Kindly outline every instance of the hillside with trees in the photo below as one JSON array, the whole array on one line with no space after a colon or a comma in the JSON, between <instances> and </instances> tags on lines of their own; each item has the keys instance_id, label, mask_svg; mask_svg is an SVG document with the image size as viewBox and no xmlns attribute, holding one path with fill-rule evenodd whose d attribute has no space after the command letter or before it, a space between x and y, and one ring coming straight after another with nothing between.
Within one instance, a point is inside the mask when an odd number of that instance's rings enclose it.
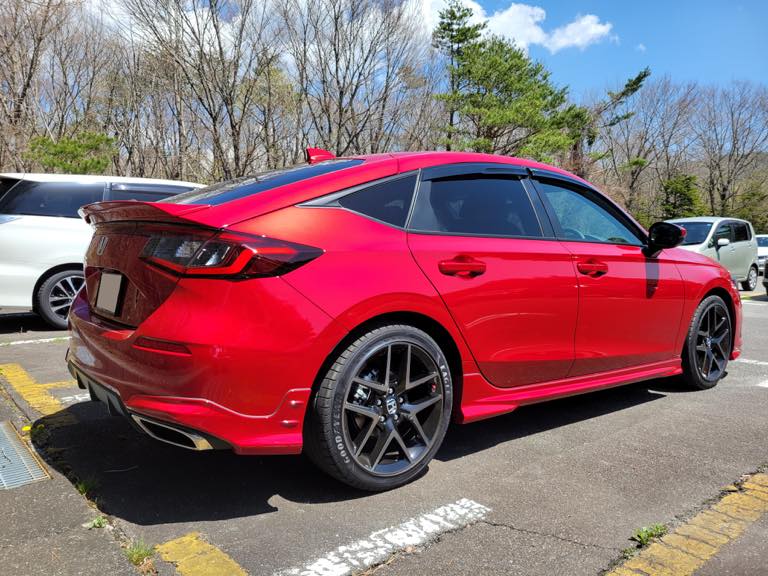
<instances>
[{"instance_id":1,"label":"hillside with trees","mask_svg":"<svg viewBox=\"0 0 768 576\"><path fill-rule=\"evenodd\" d=\"M113 0L110 15L96 10L97 3L66 0L4 0L0 12L0 171L44 171L106 173L212 182L301 162L305 146L325 147L338 155L426 149L472 150L540 159L561 166L589 179L646 223L662 218L699 214L734 215L751 219L756 227L768 233L768 86L736 81L724 87L684 83L643 70L589 102L574 102L566 86L558 85L544 66L506 38L492 35L458 0L448 3L435 30L424 29L417 1L390 0Z\"/></svg>"}]
</instances>

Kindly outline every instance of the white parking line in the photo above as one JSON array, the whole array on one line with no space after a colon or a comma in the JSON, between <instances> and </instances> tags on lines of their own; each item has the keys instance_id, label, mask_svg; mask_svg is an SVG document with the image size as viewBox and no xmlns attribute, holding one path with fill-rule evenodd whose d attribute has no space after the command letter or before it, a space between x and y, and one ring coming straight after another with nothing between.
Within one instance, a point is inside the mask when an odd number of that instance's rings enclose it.
<instances>
[{"instance_id":1,"label":"white parking line","mask_svg":"<svg viewBox=\"0 0 768 576\"><path fill-rule=\"evenodd\" d=\"M81 393L73 395L61 397L59 400L65 404L70 404L82 402L90 399L90 393Z\"/></svg>"},{"instance_id":2,"label":"white parking line","mask_svg":"<svg viewBox=\"0 0 768 576\"><path fill-rule=\"evenodd\" d=\"M69 340L71 338L68 336L63 336L61 337L50 338L27 340L23 340L4 342L0 342L0 347L5 346L9 346L29 344L38 344L52 342Z\"/></svg>"},{"instance_id":3,"label":"white parking line","mask_svg":"<svg viewBox=\"0 0 768 576\"><path fill-rule=\"evenodd\" d=\"M763 361L744 358L738 358L735 362L754 365L763 366L768 366L768 361Z\"/></svg>"},{"instance_id":4,"label":"white parking line","mask_svg":"<svg viewBox=\"0 0 768 576\"><path fill-rule=\"evenodd\" d=\"M373 532L366 538L339 547L335 550L300 567L296 567L279 573L282 576L344 576L353 572L362 570L384 560L394 552L410 546L418 546L444 532L463 527L483 518L491 509L470 499L461 499L454 503L439 507L433 511L408 520L399 525Z\"/></svg>"},{"instance_id":5,"label":"white parking line","mask_svg":"<svg viewBox=\"0 0 768 576\"><path fill-rule=\"evenodd\" d=\"M756 385L759 387L768 388L768 380L761 382Z\"/></svg>"}]
</instances>

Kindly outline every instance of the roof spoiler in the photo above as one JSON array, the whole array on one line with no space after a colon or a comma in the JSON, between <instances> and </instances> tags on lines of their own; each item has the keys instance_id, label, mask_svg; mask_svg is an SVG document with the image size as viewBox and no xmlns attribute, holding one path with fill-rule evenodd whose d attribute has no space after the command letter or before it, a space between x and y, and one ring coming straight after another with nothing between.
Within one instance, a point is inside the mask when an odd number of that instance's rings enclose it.
<instances>
[{"instance_id":1,"label":"roof spoiler","mask_svg":"<svg viewBox=\"0 0 768 576\"><path fill-rule=\"evenodd\" d=\"M315 148L307 147L305 153L305 158L307 163L312 164L318 163L323 161L333 159L337 157L334 154L327 150L319 148Z\"/></svg>"}]
</instances>

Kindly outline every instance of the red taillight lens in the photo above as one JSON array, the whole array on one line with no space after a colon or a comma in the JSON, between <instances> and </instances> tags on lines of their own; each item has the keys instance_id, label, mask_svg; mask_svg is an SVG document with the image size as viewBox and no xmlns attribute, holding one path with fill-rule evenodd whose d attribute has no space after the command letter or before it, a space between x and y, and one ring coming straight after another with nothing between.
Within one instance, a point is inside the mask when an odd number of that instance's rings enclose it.
<instances>
[{"instance_id":1,"label":"red taillight lens","mask_svg":"<svg viewBox=\"0 0 768 576\"><path fill-rule=\"evenodd\" d=\"M265 237L257 237L225 232L211 236L170 234L162 234L150 237L142 252L141 258L157 266L183 276L210 277L237 277L248 278L278 276L291 271L321 255L323 251L317 248Z\"/></svg>"}]
</instances>

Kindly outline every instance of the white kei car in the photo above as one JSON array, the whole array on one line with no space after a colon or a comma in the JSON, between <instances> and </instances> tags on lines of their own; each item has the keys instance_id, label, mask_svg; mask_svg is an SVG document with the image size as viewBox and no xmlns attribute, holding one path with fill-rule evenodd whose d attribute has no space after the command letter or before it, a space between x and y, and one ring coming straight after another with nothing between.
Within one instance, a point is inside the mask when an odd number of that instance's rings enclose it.
<instances>
[{"instance_id":1,"label":"white kei car","mask_svg":"<svg viewBox=\"0 0 768 576\"><path fill-rule=\"evenodd\" d=\"M155 201L202 186L195 183L166 180L105 176L84 176L74 175L1 173L0 178L0 309L21 308L34 311L54 327L65 328L67 324L67 314L74 296L83 284L83 259L93 231L78 215L78 209L84 205L103 200L130 200Z\"/></svg>"}]
</instances>

